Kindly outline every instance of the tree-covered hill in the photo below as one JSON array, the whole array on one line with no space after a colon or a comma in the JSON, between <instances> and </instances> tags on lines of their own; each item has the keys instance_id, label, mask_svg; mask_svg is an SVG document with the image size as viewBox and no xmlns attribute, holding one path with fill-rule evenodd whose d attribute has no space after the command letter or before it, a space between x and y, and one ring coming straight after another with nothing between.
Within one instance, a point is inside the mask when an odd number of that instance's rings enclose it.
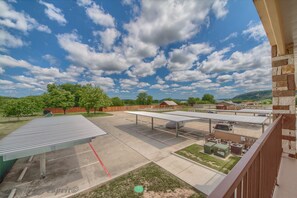
<instances>
[{"instance_id":1,"label":"tree-covered hill","mask_svg":"<svg viewBox=\"0 0 297 198\"><path fill-rule=\"evenodd\" d=\"M246 100L257 101L261 100L270 99L272 98L272 91L270 90L266 90L262 91L255 91L242 94L236 96L231 100Z\"/></svg>"}]
</instances>

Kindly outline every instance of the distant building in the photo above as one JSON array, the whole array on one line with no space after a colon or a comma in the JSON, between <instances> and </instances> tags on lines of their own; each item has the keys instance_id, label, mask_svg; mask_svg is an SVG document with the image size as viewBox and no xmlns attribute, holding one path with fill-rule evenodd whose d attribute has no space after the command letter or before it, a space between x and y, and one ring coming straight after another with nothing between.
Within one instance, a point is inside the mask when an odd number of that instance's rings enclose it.
<instances>
[{"instance_id":1,"label":"distant building","mask_svg":"<svg viewBox=\"0 0 297 198\"><path fill-rule=\"evenodd\" d=\"M241 105L239 105L235 103L234 103L231 101L224 101L216 104L216 109L227 110L237 110L241 109Z\"/></svg>"},{"instance_id":2,"label":"distant building","mask_svg":"<svg viewBox=\"0 0 297 198\"><path fill-rule=\"evenodd\" d=\"M162 101L164 102L160 103L160 106L164 106L171 107L177 106L177 104L173 101Z\"/></svg>"}]
</instances>

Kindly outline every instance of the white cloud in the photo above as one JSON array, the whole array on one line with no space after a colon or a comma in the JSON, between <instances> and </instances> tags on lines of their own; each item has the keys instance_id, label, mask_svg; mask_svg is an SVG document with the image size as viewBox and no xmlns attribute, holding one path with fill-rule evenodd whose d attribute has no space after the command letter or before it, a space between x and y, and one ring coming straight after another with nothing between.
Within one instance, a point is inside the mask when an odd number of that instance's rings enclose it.
<instances>
[{"instance_id":1,"label":"white cloud","mask_svg":"<svg viewBox=\"0 0 297 198\"><path fill-rule=\"evenodd\" d=\"M234 32L228 35L228 36L221 40L220 41L220 42L224 42L233 38L235 38L239 35L238 34L237 32Z\"/></svg>"},{"instance_id":2,"label":"white cloud","mask_svg":"<svg viewBox=\"0 0 297 198\"><path fill-rule=\"evenodd\" d=\"M206 60L203 61L200 66L201 71L206 72L215 72L230 71L234 71L245 70L253 68L270 68L271 60L271 54L270 56L271 49L269 43L267 42L259 45L245 52L234 51L228 58L227 54L231 50L230 46L219 51L216 51L209 55Z\"/></svg>"},{"instance_id":3,"label":"white cloud","mask_svg":"<svg viewBox=\"0 0 297 198\"><path fill-rule=\"evenodd\" d=\"M209 46L209 44L205 43L198 43L194 44L184 45L177 49L173 49L169 54L168 66L167 66L171 71L180 70L185 70L190 69L195 65L193 64L199 60L199 56L202 55L208 54L212 52L214 48Z\"/></svg>"},{"instance_id":4,"label":"white cloud","mask_svg":"<svg viewBox=\"0 0 297 198\"><path fill-rule=\"evenodd\" d=\"M26 61L22 60L18 60L6 55L2 55L1 57L0 55L0 66L3 67L20 67L29 69L33 66L31 64Z\"/></svg>"},{"instance_id":5,"label":"white cloud","mask_svg":"<svg viewBox=\"0 0 297 198\"><path fill-rule=\"evenodd\" d=\"M211 79L205 79L197 82L191 83L191 86L190 87L200 88L210 90L214 90L218 88L219 86L220 88L220 84L218 83L213 82Z\"/></svg>"},{"instance_id":6,"label":"white cloud","mask_svg":"<svg viewBox=\"0 0 297 198\"><path fill-rule=\"evenodd\" d=\"M150 84L146 82L139 82L137 85L138 88L142 88L150 86Z\"/></svg>"},{"instance_id":7,"label":"white cloud","mask_svg":"<svg viewBox=\"0 0 297 198\"><path fill-rule=\"evenodd\" d=\"M233 79L232 75L220 75L217 77L217 81L220 83L228 82L233 80Z\"/></svg>"},{"instance_id":8,"label":"white cloud","mask_svg":"<svg viewBox=\"0 0 297 198\"><path fill-rule=\"evenodd\" d=\"M252 38L258 41L259 41L266 38L266 34L262 24L261 22L255 23L252 21L251 20L247 26L249 27L241 33L249 38L247 39L251 39Z\"/></svg>"},{"instance_id":9,"label":"white cloud","mask_svg":"<svg viewBox=\"0 0 297 198\"><path fill-rule=\"evenodd\" d=\"M165 57L163 52L159 52L159 54L150 62L143 62L131 67L129 71L127 71L127 74L132 77L143 77L150 76L154 74L155 74L156 70L157 69L165 65L166 63L166 57Z\"/></svg>"},{"instance_id":10,"label":"white cloud","mask_svg":"<svg viewBox=\"0 0 297 198\"><path fill-rule=\"evenodd\" d=\"M0 67L0 74L3 74L5 71L2 67ZM1 66L1 65L0 65Z\"/></svg>"},{"instance_id":11,"label":"white cloud","mask_svg":"<svg viewBox=\"0 0 297 198\"><path fill-rule=\"evenodd\" d=\"M39 24L34 18L32 18L27 14L23 12L18 12L16 11L9 5L4 1L0 1L0 25L4 26L8 28L11 28L25 32L28 32L29 30L36 29L47 33L51 33L51 31L47 26Z\"/></svg>"},{"instance_id":12,"label":"white cloud","mask_svg":"<svg viewBox=\"0 0 297 198\"><path fill-rule=\"evenodd\" d=\"M77 4L80 6L87 6L91 5L92 1L93 0L77 0Z\"/></svg>"},{"instance_id":13,"label":"white cloud","mask_svg":"<svg viewBox=\"0 0 297 198\"><path fill-rule=\"evenodd\" d=\"M75 77L78 75L73 75L74 73L70 71L72 70L66 69L66 72L60 71L60 69L58 68L52 67L46 68L38 66L33 65L28 62L24 60L18 60L12 57L5 55L1 56L0 57L0 66L1 68L10 67L18 67L26 69L28 73L34 77L34 79L36 79L40 81L45 81L50 82L54 81L63 82L74 82L76 81Z\"/></svg>"},{"instance_id":14,"label":"white cloud","mask_svg":"<svg viewBox=\"0 0 297 198\"><path fill-rule=\"evenodd\" d=\"M91 20L96 24L101 25L105 27L115 27L115 20L110 14L105 12L103 8L92 1L78 1L78 5L81 6L85 7L86 11L86 13Z\"/></svg>"},{"instance_id":15,"label":"white cloud","mask_svg":"<svg viewBox=\"0 0 297 198\"><path fill-rule=\"evenodd\" d=\"M165 84L165 82L161 77L157 76L156 79L157 83L160 84Z\"/></svg>"},{"instance_id":16,"label":"white cloud","mask_svg":"<svg viewBox=\"0 0 297 198\"><path fill-rule=\"evenodd\" d=\"M109 77L101 77L93 76L92 81L90 83L96 86L99 86L101 88L105 91L109 91L109 90L114 88L115 84L113 79Z\"/></svg>"},{"instance_id":17,"label":"white cloud","mask_svg":"<svg viewBox=\"0 0 297 198\"><path fill-rule=\"evenodd\" d=\"M214 2L212 6L212 9L216 17L217 18L221 18L225 16L228 12L228 9L227 11L226 7L228 0L218 0Z\"/></svg>"},{"instance_id":18,"label":"white cloud","mask_svg":"<svg viewBox=\"0 0 297 198\"><path fill-rule=\"evenodd\" d=\"M182 82L188 82L200 80L204 80L209 78L210 76L201 72L202 71L196 70L187 70L183 71L174 71L165 77L165 79L169 81Z\"/></svg>"},{"instance_id":19,"label":"white cloud","mask_svg":"<svg viewBox=\"0 0 297 198\"><path fill-rule=\"evenodd\" d=\"M86 44L81 43L79 39L77 34L73 33L71 34L62 34L57 36L59 44L63 49L70 54L66 57L71 61L75 63L75 64L84 66L93 70L116 71L122 71L128 68L129 66L124 58L121 54L116 52L106 53L97 53L94 49L90 47Z\"/></svg>"},{"instance_id":20,"label":"white cloud","mask_svg":"<svg viewBox=\"0 0 297 198\"><path fill-rule=\"evenodd\" d=\"M42 58L50 63L50 65L58 65L59 61L53 56L49 54L45 54L47 55L42 56Z\"/></svg>"},{"instance_id":21,"label":"white cloud","mask_svg":"<svg viewBox=\"0 0 297 198\"><path fill-rule=\"evenodd\" d=\"M67 22L62 12L62 10L54 6L53 4L45 2L41 0L39 2L39 3L45 6L46 6L45 13L48 17L50 19L56 21L61 25L65 25Z\"/></svg>"},{"instance_id":22,"label":"white cloud","mask_svg":"<svg viewBox=\"0 0 297 198\"><path fill-rule=\"evenodd\" d=\"M0 47L7 48L16 48L24 46L26 44L19 38L14 36L8 32L4 30L1 30L0 28Z\"/></svg>"},{"instance_id":23,"label":"white cloud","mask_svg":"<svg viewBox=\"0 0 297 198\"><path fill-rule=\"evenodd\" d=\"M93 34L95 36L99 35L100 37L101 42L103 46L103 49L110 50L111 50L113 45L116 40L120 35L120 33L114 28L107 28L106 30L102 31L94 31Z\"/></svg>"},{"instance_id":24,"label":"white cloud","mask_svg":"<svg viewBox=\"0 0 297 198\"><path fill-rule=\"evenodd\" d=\"M147 92L148 91L144 89L140 89L136 91L139 93Z\"/></svg>"},{"instance_id":25,"label":"white cloud","mask_svg":"<svg viewBox=\"0 0 297 198\"><path fill-rule=\"evenodd\" d=\"M222 15L222 10L221 8L225 6L224 1L219 0L199 1L194 0L190 0L185 3L181 1L142 1L142 11L141 15L135 20L125 26L131 35L146 43L152 43L156 45L165 45L171 43L175 41L180 41L185 40L190 38L194 35L199 31L199 26L203 23L209 12L212 8L218 15Z\"/></svg>"},{"instance_id":26,"label":"white cloud","mask_svg":"<svg viewBox=\"0 0 297 198\"><path fill-rule=\"evenodd\" d=\"M160 46L162 46L179 41L184 41L191 38L199 32L202 25L205 25L206 20L209 20L208 16L211 10L215 12L217 17L220 17L224 15L225 7L224 1L218 0L199 1L193 0L188 0L187 2L166 0L160 1L149 1L143 0L141 8L141 14L127 24L123 27L128 31L128 36L123 38L123 46L126 57L129 61L140 62L141 59L148 57L154 57L157 53Z\"/></svg>"},{"instance_id":27,"label":"white cloud","mask_svg":"<svg viewBox=\"0 0 297 198\"><path fill-rule=\"evenodd\" d=\"M5 80L1 80L0 78L0 85L3 85L0 87L4 86L9 85L13 85L13 82L11 81ZM5 87L3 87L3 88L4 88Z\"/></svg>"},{"instance_id":28,"label":"white cloud","mask_svg":"<svg viewBox=\"0 0 297 198\"><path fill-rule=\"evenodd\" d=\"M130 78L132 79L120 79L120 85L123 90L130 90L136 87L138 88L142 88L150 86L150 84L146 82L139 82L138 79L134 78Z\"/></svg>"},{"instance_id":29,"label":"white cloud","mask_svg":"<svg viewBox=\"0 0 297 198\"><path fill-rule=\"evenodd\" d=\"M155 84L150 87L152 89L156 89L163 90L168 88L171 86L164 84Z\"/></svg>"},{"instance_id":30,"label":"white cloud","mask_svg":"<svg viewBox=\"0 0 297 198\"><path fill-rule=\"evenodd\" d=\"M233 86L237 88L243 89L247 91L261 90L266 89L270 89L272 88L271 75L271 68L255 68L257 69L247 70L245 71L240 73L238 72L233 73L233 77L235 82Z\"/></svg>"}]
</instances>

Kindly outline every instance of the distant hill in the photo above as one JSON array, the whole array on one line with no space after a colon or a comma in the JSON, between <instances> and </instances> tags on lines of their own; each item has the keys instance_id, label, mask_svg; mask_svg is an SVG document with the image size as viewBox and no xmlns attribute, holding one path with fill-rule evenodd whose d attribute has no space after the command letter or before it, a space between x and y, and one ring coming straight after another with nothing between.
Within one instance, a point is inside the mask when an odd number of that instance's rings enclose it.
<instances>
[{"instance_id":1,"label":"distant hill","mask_svg":"<svg viewBox=\"0 0 297 198\"><path fill-rule=\"evenodd\" d=\"M270 99L272 98L272 91L270 90L266 90L262 91L258 91L250 92L243 94L238 95L233 98L232 100L246 100L257 101L261 100Z\"/></svg>"}]
</instances>

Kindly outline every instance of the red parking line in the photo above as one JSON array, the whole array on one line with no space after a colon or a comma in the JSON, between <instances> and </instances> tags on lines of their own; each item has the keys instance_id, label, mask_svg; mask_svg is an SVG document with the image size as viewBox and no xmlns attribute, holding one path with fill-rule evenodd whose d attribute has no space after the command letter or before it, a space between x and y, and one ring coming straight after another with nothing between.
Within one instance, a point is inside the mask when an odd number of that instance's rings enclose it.
<instances>
[{"instance_id":1,"label":"red parking line","mask_svg":"<svg viewBox=\"0 0 297 198\"><path fill-rule=\"evenodd\" d=\"M95 150L91 143L89 143L89 145L95 155L97 159L100 163L107 175L111 178L111 176L107 169L104 165L102 161Z\"/></svg>"}]
</instances>

